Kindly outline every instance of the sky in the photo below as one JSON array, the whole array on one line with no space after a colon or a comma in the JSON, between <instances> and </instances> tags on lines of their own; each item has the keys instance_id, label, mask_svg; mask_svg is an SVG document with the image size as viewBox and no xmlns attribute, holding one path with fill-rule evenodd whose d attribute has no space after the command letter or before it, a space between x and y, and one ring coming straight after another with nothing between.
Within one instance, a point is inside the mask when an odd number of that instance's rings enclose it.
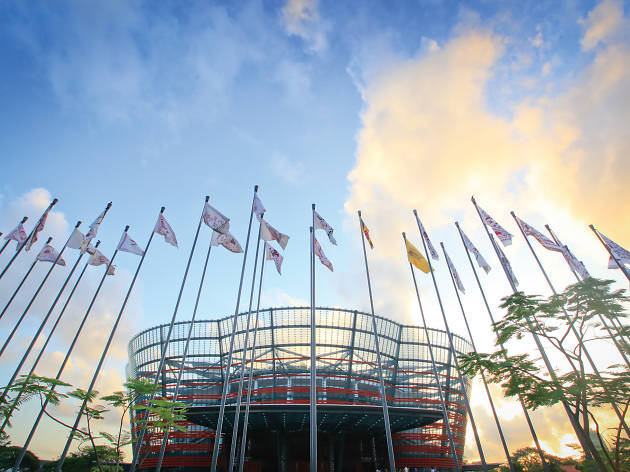
<instances>
[{"instance_id":1,"label":"sky","mask_svg":"<svg viewBox=\"0 0 630 472\"><path fill-rule=\"evenodd\" d=\"M103 253L110 257L126 224L140 247L145 245L161 206L179 241L178 250L157 239L153 241L96 388L104 394L122 388L129 340L138 331L170 321L206 194L212 204L230 218L230 230L244 246L254 184L267 210L266 220L290 236L281 277L271 270L265 274L262 306L306 305L310 297L308 269L311 203L335 229L336 247L317 234L335 272L317 265L317 305L369 309L356 210L361 210L376 247L369 255L376 313L410 324L421 323L400 235L403 230L421 248L412 209L416 208L435 246L444 241L467 289L463 301L480 351L493 349L493 335L453 222L457 219L494 269L481 277L494 309L510 291L470 201L470 196L516 237L506 250L524 292L551 294L510 215L511 210L541 231L547 222L596 277L614 279L618 289L629 285L619 272L606 269L607 254L587 226L591 223L618 243L630 248L630 159L630 5L617 0L536 2L453 1L351 2L304 0L223 2L73 1L1 1L0 6L0 162L0 231L9 232L25 214L28 231L52 198L59 198L39 241L50 235L59 249L79 219L84 230L110 200L113 204L98 233ZM136 267L138 256L122 252L116 259L117 276L108 278L63 379L85 388ZM213 319L234 313L242 256L219 249L213 251L198 318ZM68 250L66 267L55 269L4 356L0 375L7 380L78 254ZM53 376L103 270L90 266L37 373ZM533 418L546 450L567 456L576 441L560 408L534 411ZM471 402L489 460L501 460L502 454L483 391L475 380ZM517 404L493 389L511 449L532 444ZM38 263L0 322L0 330L5 338L49 268ZM178 316L189 319L210 231L202 226ZM450 327L458 334L466 334L442 257L435 270ZM45 421L31 447L43 459L56 458L64 444L65 430ZM0 296L5 304L32 263L35 250L22 254L0 282ZM574 280L561 256L535 246L558 291ZM420 290L431 326L444 327L430 278L421 277ZM29 403L19 413L10 432L12 443L21 445L36 411ZM619 361L609 343L596 342L597 362L603 366ZM55 411L70 422L77 405L68 402ZM469 430L465 457L474 461L478 456ZM9 260L13 245L0 256L1 267ZM117 417L110 413L104 429L113 429ZM611 414L603 409L598 416L605 425Z\"/></svg>"}]
</instances>

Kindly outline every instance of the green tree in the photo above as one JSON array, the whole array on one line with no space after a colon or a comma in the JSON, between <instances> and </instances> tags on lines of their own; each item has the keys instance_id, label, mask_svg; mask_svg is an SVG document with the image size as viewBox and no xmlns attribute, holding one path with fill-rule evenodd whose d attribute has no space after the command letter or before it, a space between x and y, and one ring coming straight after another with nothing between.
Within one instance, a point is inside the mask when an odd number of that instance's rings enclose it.
<instances>
[{"instance_id":1,"label":"green tree","mask_svg":"<svg viewBox=\"0 0 630 472\"><path fill-rule=\"evenodd\" d=\"M0 448L0 469L5 470L3 469L12 467L17 457L21 450L21 448L17 446L10 446L2 445ZM39 469L40 461L36 455L29 451L28 450L22 464L23 470L36 471Z\"/></svg>"}]
</instances>

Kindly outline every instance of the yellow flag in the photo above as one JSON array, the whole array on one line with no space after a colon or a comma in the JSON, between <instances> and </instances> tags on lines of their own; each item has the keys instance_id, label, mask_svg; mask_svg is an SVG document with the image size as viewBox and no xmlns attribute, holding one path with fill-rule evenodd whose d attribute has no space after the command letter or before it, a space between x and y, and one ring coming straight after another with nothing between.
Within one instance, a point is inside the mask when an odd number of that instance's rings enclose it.
<instances>
[{"instance_id":1,"label":"yellow flag","mask_svg":"<svg viewBox=\"0 0 630 472\"><path fill-rule=\"evenodd\" d=\"M421 254L417 248L406 239L406 245L408 260L411 263L417 268L425 273L429 273L430 269L429 264L425 257Z\"/></svg>"}]
</instances>

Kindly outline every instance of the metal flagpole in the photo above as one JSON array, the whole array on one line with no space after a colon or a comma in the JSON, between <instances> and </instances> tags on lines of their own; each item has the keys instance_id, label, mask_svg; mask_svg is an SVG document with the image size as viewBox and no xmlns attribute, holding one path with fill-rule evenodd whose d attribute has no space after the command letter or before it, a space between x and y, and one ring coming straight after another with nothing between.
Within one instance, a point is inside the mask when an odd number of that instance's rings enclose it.
<instances>
[{"instance_id":1,"label":"metal flagpole","mask_svg":"<svg viewBox=\"0 0 630 472\"><path fill-rule=\"evenodd\" d=\"M532 421L525 405L520 395L517 395L522 408L527 423L542 464L544 472L550 472L549 468L541 447ZM457 221L455 224L457 228L463 245L476 280L479 289L492 325L495 325L495 320L486 297L479 278L463 238L462 231ZM493 407L493 413L496 419L500 434L502 435L502 431L498 422L498 418ZM486 383L486 390L490 400L492 406L493 403ZM502 343L499 343L501 348L505 353L506 349ZM508 455L507 445L504 442L504 447Z\"/></svg>"},{"instance_id":2,"label":"metal flagpole","mask_svg":"<svg viewBox=\"0 0 630 472\"><path fill-rule=\"evenodd\" d=\"M630 274L624 264L620 262L618 258L614 254L606 243L601 236L598 230L596 230L594 226L590 223L589 227L595 234L599 240L606 249L627 279L630 281Z\"/></svg>"},{"instance_id":3,"label":"metal flagpole","mask_svg":"<svg viewBox=\"0 0 630 472\"><path fill-rule=\"evenodd\" d=\"M243 472L245 457L248 426L250 408L254 366L257 335L257 333L259 322L259 315L261 295L262 286L264 271L267 242L265 240L262 253L260 278L259 283L255 321L251 350L252 350L248 380L248 387L246 403L246 407L244 415L244 423L241 441L240 458L239 463L238 472Z\"/></svg>"},{"instance_id":4,"label":"metal flagpole","mask_svg":"<svg viewBox=\"0 0 630 472\"><path fill-rule=\"evenodd\" d=\"M395 472L396 470L391 432L391 428L383 374L382 366L382 362L377 329L376 319L374 309L370 275L365 244L365 237L361 227L361 210L358 211L359 222L366 273L369 296L372 318L373 332L375 345L375 349L377 357L377 365L379 380L379 385L381 397L381 401L383 412L384 424L388 454L390 472Z\"/></svg>"},{"instance_id":5,"label":"metal flagpole","mask_svg":"<svg viewBox=\"0 0 630 472\"><path fill-rule=\"evenodd\" d=\"M40 217L33 229L29 234L26 240L22 244L18 243L18 246L16 252L12 257L8 263L0 274L0 279L1 279L17 257L20 253L39 226L44 215L46 215L59 200L55 198L49 205L42 215Z\"/></svg>"},{"instance_id":6,"label":"metal flagpole","mask_svg":"<svg viewBox=\"0 0 630 472\"><path fill-rule=\"evenodd\" d=\"M85 313L78 328L77 329L59 369L57 374L54 380L59 380L68 361L76 343L88 318L92 308L104 282L108 272L113 263L118 252L118 245L116 248L109 262ZM30 443L37 429L39 423L49 402L49 398L46 398L33 425L29 434L14 466L14 470L18 470ZM125 233L128 229L128 225L125 229Z\"/></svg>"},{"instance_id":7,"label":"metal flagpole","mask_svg":"<svg viewBox=\"0 0 630 472\"><path fill-rule=\"evenodd\" d=\"M415 289L416 294L424 329L428 349L430 356L432 369L438 392L443 418L447 432L450 448L454 463L454 468L457 472L461 472L461 468L458 460L449 420L444 398L444 396L438 373L432 346L422 304L420 298L419 292L415 275L411 261L409 264ZM405 251L407 251L406 246L406 235L403 231L402 235L405 245Z\"/></svg>"},{"instance_id":8,"label":"metal flagpole","mask_svg":"<svg viewBox=\"0 0 630 472\"><path fill-rule=\"evenodd\" d=\"M252 280L248 312L246 319L245 335L243 347L243 355L241 365L241 372L238 387L238 391L234 416L233 425L232 440L230 450L228 472L232 472L234 464L236 449L236 445L238 437L239 421L240 411L242 400L242 396L244 377L246 368L247 350L249 340L251 316L256 275L258 261L260 238L260 229L261 225L259 223L259 232L256 247L254 266L252 276Z\"/></svg>"},{"instance_id":9,"label":"metal flagpole","mask_svg":"<svg viewBox=\"0 0 630 472\"><path fill-rule=\"evenodd\" d=\"M561 401L567 415L577 437L584 451L593 454L597 454L589 439L583 433L582 429L570 408L563 394ZM518 293L515 284L509 272L502 259L496 242L491 236L473 196L472 200L482 224L500 262L510 285L514 293ZM527 321L530 327L531 332L537 348L540 353L547 370L553 381L556 385L559 385L557 376L549 360L542 344L538 336L535 331L534 327L530 318L528 316ZM594 457L601 472L605 472L606 468L598 454Z\"/></svg>"},{"instance_id":10,"label":"metal flagpole","mask_svg":"<svg viewBox=\"0 0 630 472\"><path fill-rule=\"evenodd\" d=\"M68 438L61 456L57 463L56 472L61 472L63 464L68 452L76 430L83 415L87 403L87 399L94 387L112 341L135 283L138 275L146 256L155 232L155 226L151 229L151 233L144 251L131 282L128 291L112 328L104 349L87 391L86 397L83 401L70 434ZM161 207L160 214L164 213L165 207ZM128 225L125 230L125 234L128 230Z\"/></svg>"},{"instance_id":11,"label":"metal flagpole","mask_svg":"<svg viewBox=\"0 0 630 472\"><path fill-rule=\"evenodd\" d=\"M69 241L73 234L71 234L53 262L47 273L29 302L23 313L20 317L0 350L0 357L4 353L7 347L21 323L27 314L32 305L52 272L57 265L57 263L61 258L66 248ZM76 228L81 222L79 221L75 227Z\"/></svg>"},{"instance_id":12,"label":"metal flagpole","mask_svg":"<svg viewBox=\"0 0 630 472\"><path fill-rule=\"evenodd\" d=\"M629 438L630 438L630 430L626 424L621 413L618 408L609 390L606 386L587 348L581 340L572 320L564 308L562 306L562 311L571 331L579 344L596 376L601 387L608 397L610 404L613 408ZM553 294L558 295L533 247L527 237L518 218L516 216L513 210L511 214L515 221L534 258Z\"/></svg>"},{"instance_id":13,"label":"metal flagpole","mask_svg":"<svg viewBox=\"0 0 630 472\"><path fill-rule=\"evenodd\" d=\"M315 237L314 233L315 231L315 204L312 204L312 227L310 228L311 244L311 308L310 331L310 398L309 396L310 406L310 472L317 472L317 402L316 379L316 319L315 296L315 247L314 243Z\"/></svg>"},{"instance_id":14,"label":"metal flagpole","mask_svg":"<svg viewBox=\"0 0 630 472\"><path fill-rule=\"evenodd\" d=\"M230 338L230 343L224 379L218 420L217 421L217 427L215 431L215 437L212 455L211 468L211 472L216 472L219 451L220 445L222 428L225 410L225 406L227 397L227 392L229 385L229 379L233 354L234 342L241 296L243 281L247 258L249 242L250 238L254 207L256 196L258 189L258 185L255 185L251 208L246 241L240 278L234 318Z\"/></svg>"},{"instance_id":15,"label":"metal flagpole","mask_svg":"<svg viewBox=\"0 0 630 472\"><path fill-rule=\"evenodd\" d=\"M200 298L204 282L212 246L211 241L210 240L208 247L207 255L206 256L197 294L185 345L181 360L180 366L174 392L172 398L173 402L177 401L185 364L187 357L191 338L195 322ZM155 471L160 472L166 448L168 442L169 430L165 431Z\"/></svg>"},{"instance_id":16,"label":"metal flagpole","mask_svg":"<svg viewBox=\"0 0 630 472\"><path fill-rule=\"evenodd\" d=\"M35 259L17 287L8 301L4 308L0 314L0 319L2 318L17 294L28 277L35 266L39 261L36 256ZM49 237L46 243L47 245L51 242L53 238Z\"/></svg>"},{"instance_id":17,"label":"metal flagpole","mask_svg":"<svg viewBox=\"0 0 630 472\"><path fill-rule=\"evenodd\" d=\"M201 214L187 263L180 288L167 334L162 349L161 357L153 381L153 385L158 385L163 368L179 307L189 270L196 246L203 218L205 207L205 203L209 201L209 196L205 196L204 209ZM133 450L133 458L129 471L134 472L137 466L139 457L139 453L145 434L147 428L142 428L139 433L137 441ZM155 395L151 394L146 404L150 406ZM148 416L148 409L146 413Z\"/></svg>"},{"instance_id":18,"label":"metal flagpole","mask_svg":"<svg viewBox=\"0 0 630 472\"><path fill-rule=\"evenodd\" d=\"M8 245L10 243L11 239L7 239L6 241L0 250L0 255ZM27 215L26 217L25 215L19 224L24 224L28 219ZM0 237L2 234L4 233L0 233ZM20 243L18 241L18 247Z\"/></svg>"},{"instance_id":19,"label":"metal flagpole","mask_svg":"<svg viewBox=\"0 0 630 472\"><path fill-rule=\"evenodd\" d=\"M466 385L462 376L459 365L458 356L454 346L453 337L445 313L438 287L434 274L430 256L428 252L427 245L422 233L422 226L416 210L414 208L413 213L416 219L424 250L429 266L430 272L446 331L449 342L450 349L453 355L453 359L458 377L466 409L468 412L475 440L483 470L488 471L484 453L481 444L473 414L466 391Z\"/></svg>"},{"instance_id":20,"label":"metal flagpole","mask_svg":"<svg viewBox=\"0 0 630 472\"><path fill-rule=\"evenodd\" d=\"M481 376L497 428L507 461L511 472L516 472L503 432L487 383L485 376L484 371L480 370ZM452 272L449 269L449 273L462 315L474 353L478 354L474 340L467 318L459 292ZM446 250L443 242L440 243L446 259Z\"/></svg>"},{"instance_id":21,"label":"metal flagpole","mask_svg":"<svg viewBox=\"0 0 630 472\"><path fill-rule=\"evenodd\" d=\"M31 378L53 335L73 295L89 264L87 262L81 271L62 308L54 324L29 371L27 377L27 381ZM22 392L20 391L14 400L0 430L1 433L4 430L8 423L9 419L22 396ZM96 241L95 248L96 248L100 245L100 241ZM6 395L6 390L3 395Z\"/></svg>"},{"instance_id":22,"label":"metal flagpole","mask_svg":"<svg viewBox=\"0 0 630 472\"><path fill-rule=\"evenodd\" d=\"M627 357L622 346L620 346L605 319L600 313L599 318L610 337L613 342L626 363L626 364L630 366L630 362ZM614 323L615 317L611 317L610 319L613 326L617 332L622 342L626 343L629 342L625 339L622 330L623 328L618 320L619 326ZM564 248L570 254L572 254L568 247L568 246L562 244L561 242L552 230L548 224L545 226L556 243ZM570 265L569 267L578 282L582 279L580 277L577 273Z\"/></svg>"}]
</instances>

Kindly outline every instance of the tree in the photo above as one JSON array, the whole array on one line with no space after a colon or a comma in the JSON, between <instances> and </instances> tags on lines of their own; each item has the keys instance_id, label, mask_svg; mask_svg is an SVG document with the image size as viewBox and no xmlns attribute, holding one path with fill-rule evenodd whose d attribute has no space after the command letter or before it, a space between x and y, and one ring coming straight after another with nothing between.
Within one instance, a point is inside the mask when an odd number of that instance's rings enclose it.
<instances>
[{"instance_id":1,"label":"tree","mask_svg":"<svg viewBox=\"0 0 630 472\"><path fill-rule=\"evenodd\" d=\"M627 316L623 309L623 304L629 301L623 290L611 291L612 282L589 278L565 288L564 292L547 298L518 292L503 299L501 307L507 310L505 317L493 326L497 336L497 346L508 343L520 343L524 338L534 334L545 339L554 352L561 355L566 361L567 368L557 374L557 379L552 378L540 368L540 360L529 354L509 355L507 351L500 349L491 354L473 353L461 356L460 364L465 372L474 375L482 369L486 370L491 381L501 385L506 396L520 396L529 408L534 409L553 405L562 401L569 405L571 414L581 435L593 446L589 433L593 425L599 447L590 447L586 454L586 460L594 460L602 467L601 452L608 467L617 472L624 470L614 458L622 454L623 442L621 436L626 426L624 422L630 403L630 371L627 365L613 365L600 369L600 377L587 369L585 346L598 339L612 339L602 329L600 317L610 320L614 318L622 319ZM611 435L617 439L610 455L604 436L593 410L600 407L607 407L614 402L622 417ZM629 349L621 335L614 340L625 350ZM596 451L597 457L592 457L591 451Z\"/></svg>"},{"instance_id":2,"label":"tree","mask_svg":"<svg viewBox=\"0 0 630 472\"><path fill-rule=\"evenodd\" d=\"M2 470L12 467L17 457L21 450L21 448L16 446L10 446L2 445L0 448L0 469ZM28 450L23 461L23 470L35 471L39 470L40 462L37 456Z\"/></svg>"}]
</instances>

